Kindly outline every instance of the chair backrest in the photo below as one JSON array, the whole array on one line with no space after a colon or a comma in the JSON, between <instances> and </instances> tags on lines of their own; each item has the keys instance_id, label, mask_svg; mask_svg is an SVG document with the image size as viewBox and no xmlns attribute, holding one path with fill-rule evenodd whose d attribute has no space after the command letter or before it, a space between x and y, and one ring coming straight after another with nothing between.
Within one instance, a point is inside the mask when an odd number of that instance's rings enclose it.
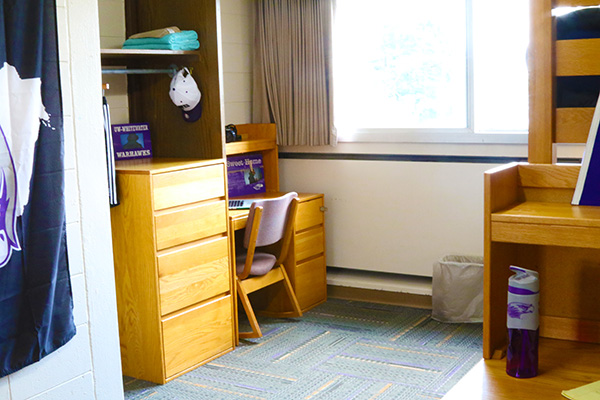
<instances>
[{"instance_id":1,"label":"chair backrest","mask_svg":"<svg viewBox=\"0 0 600 400\"><path fill-rule=\"evenodd\" d=\"M293 199L299 195L295 192L290 192L278 198L256 200L250 207L246 231L245 229L244 246L246 249L250 244L251 228L253 225L255 210L258 206L263 208L262 216L260 223L256 240L256 247L267 246L275 243L282 239L288 223L293 223L293 221L289 221L290 205Z\"/></svg>"}]
</instances>

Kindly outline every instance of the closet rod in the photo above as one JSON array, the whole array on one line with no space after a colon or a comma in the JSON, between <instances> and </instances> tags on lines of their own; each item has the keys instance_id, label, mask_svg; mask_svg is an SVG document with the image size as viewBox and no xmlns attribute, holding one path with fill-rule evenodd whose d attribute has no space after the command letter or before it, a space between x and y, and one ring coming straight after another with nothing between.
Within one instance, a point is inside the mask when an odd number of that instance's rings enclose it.
<instances>
[{"instance_id":1,"label":"closet rod","mask_svg":"<svg viewBox=\"0 0 600 400\"><path fill-rule=\"evenodd\" d=\"M103 68L102 71L103 74L161 74L165 73L174 76L177 72L177 68L165 69L121 69Z\"/></svg>"}]
</instances>

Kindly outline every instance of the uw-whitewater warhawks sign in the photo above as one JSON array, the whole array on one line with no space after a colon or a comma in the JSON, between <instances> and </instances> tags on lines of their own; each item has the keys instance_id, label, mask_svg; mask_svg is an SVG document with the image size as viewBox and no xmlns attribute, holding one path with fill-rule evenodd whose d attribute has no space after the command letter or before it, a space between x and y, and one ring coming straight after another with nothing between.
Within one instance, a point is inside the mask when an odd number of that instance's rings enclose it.
<instances>
[{"instance_id":1,"label":"uw-whitewater warhawks sign","mask_svg":"<svg viewBox=\"0 0 600 400\"><path fill-rule=\"evenodd\" d=\"M57 49L55 0L0 0L0 377L9 374L43 358L70 340L76 334L72 312L73 306L67 259L64 196L63 143L63 131Z\"/></svg>"}]
</instances>

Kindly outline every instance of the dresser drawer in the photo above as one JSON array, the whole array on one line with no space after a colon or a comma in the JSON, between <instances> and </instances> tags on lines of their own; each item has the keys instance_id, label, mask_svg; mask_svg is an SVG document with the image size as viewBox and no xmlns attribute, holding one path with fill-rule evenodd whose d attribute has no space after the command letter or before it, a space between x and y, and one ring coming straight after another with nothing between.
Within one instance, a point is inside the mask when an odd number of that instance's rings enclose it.
<instances>
[{"instance_id":1,"label":"dresser drawer","mask_svg":"<svg viewBox=\"0 0 600 400\"><path fill-rule=\"evenodd\" d=\"M165 368L167 379L220 353L233 348L232 301L231 296L227 295L162 321L165 363Z\"/></svg>"},{"instance_id":2,"label":"dresser drawer","mask_svg":"<svg viewBox=\"0 0 600 400\"><path fill-rule=\"evenodd\" d=\"M227 237L221 237L217 239L188 246L169 253L158 255L159 284L161 315L165 315L191 305L229 291L230 279L230 272L228 256Z\"/></svg>"},{"instance_id":3,"label":"dresser drawer","mask_svg":"<svg viewBox=\"0 0 600 400\"><path fill-rule=\"evenodd\" d=\"M294 289L300 306L303 310L326 300L327 296L327 290L326 271L325 258L322 254L322 256L300 263L296 266L294 284Z\"/></svg>"},{"instance_id":4,"label":"dresser drawer","mask_svg":"<svg viewBox=\"0 0 600 400\"><path fill-rule=\"evenodd\" d=\"M324 218L324 214L321 208L323 205L323 198L319 198L312 200L308 201L299 203L297 212L296 221L296 231L300 231L308 228L313 226L323 224Z\"/></svg>"},{"instance_id":5,"label":"dresser drawer","mask_svg":"<svg viewBox=\"0 0 600 400\"><path fill-rule=\"evenodd\" d=\"M225 193L224 174L223 165L214 165L211 166L187 169L173 172L157 174L153 176L153 187L154 209L158 210L181 205L193 203L217 197L223 197Z\"/></svg>"},{"instance_id":6,"label":"dresser drawer","mask_svg":"<svg viewBox=\"0 0 600 400\"><path fill-rule=\"evenodd\" d=\"M226 232L226 201L216 201L218 202L202 203L173 211L168 210L155 216L156 235L157 249L160 250L177 245L187 243L214 235Z\"/></svg>"},{"instance_id":7,"label":"dresser drawer","mask_svg":"<svg viewBox=\"0 0 600 400\"><path fill-rule=\"evenodd\" d=\"M321 226L296 234L294 238L295 246L295 253L297 262L322 253L324 252L324 230L322 226Z\"/></svg>"}]
</instances>

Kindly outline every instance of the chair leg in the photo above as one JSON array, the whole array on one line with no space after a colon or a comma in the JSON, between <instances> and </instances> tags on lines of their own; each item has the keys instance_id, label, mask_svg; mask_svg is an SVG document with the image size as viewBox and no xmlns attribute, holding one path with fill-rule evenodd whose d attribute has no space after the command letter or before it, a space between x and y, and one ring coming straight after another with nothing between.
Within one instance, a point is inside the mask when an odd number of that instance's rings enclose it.
<instances>
[{"instance_id":1,"label":"chair leg","mask_svg":"<svg viewBox=\"0 0 600 400\"><path fill-rule=\"evenodd\" d=\"M283 283L291 303L293 311L291 316L296 317L302 317L302 312L298 301L290 281L285 269L283 265L279 266L283 275Z\"/></svg>"},{"instance_id":2,"label":"chair leg","mask_svg":"<svg viewBox=\"0 0 600 400\"><path fill-rule=\"evenodd\" d=\"M259 326L258 322L248 297L239 280L236 279L237 292L246 314L252 329L252 332L238 332L239 338L258 338L262 337L262 333Z\"/></svg>"}]
</instances>

